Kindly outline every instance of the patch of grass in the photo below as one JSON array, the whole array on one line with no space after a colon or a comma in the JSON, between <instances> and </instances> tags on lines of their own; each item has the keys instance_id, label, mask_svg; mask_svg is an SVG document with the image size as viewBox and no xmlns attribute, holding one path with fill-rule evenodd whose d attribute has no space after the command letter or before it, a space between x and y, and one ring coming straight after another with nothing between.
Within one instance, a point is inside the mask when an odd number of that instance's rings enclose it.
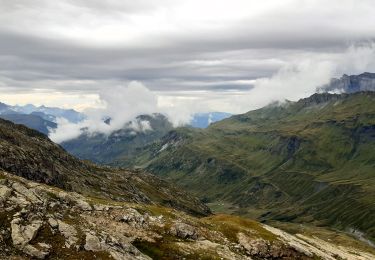
<instances>
[{"instance_id":1,"label":"patch of grass","mask_svg":"<svg viewBox=\"0 0 375 260\"><path fill-rule=\"evenodd\" d=\"M238 239L237 237L239 232L242 232L246 234L250 237L258 238L262 238L266 240L271 241L277 240L277 236L263 228L260 223L252 220L230 215L218 214L220 215L215 215L210 217L204 218L203 221L209 224L212 224L215 230L222 232L230 241L237 243Z\"/></svg>"}]
</instances>

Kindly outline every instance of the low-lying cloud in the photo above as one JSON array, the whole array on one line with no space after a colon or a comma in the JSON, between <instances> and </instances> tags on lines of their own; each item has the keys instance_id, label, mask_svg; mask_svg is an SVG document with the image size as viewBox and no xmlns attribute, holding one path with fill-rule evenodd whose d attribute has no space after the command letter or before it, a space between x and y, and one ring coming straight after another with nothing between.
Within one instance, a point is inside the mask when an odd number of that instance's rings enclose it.
<instances>
[{"instance_id":1,"label":"low-lying cloud","mask_svg":"<svg viewBox=\"0 0 375 260\"><path fill-rule=\"evenodd\" d=\"M157 94L150 90L140 82L134 81L125 86L118 86L108 89L104 88L99 91L99 99L96 108L91 108L84 111L86 118L82 121L78 123L72 123L63 118L57 118L58 127L52 130L49 136L52 140L58 143L76 138L82 133L91 134L99 133L108 134L125 126L137 132L152 131L149 121L138 121L134 119L138 116L145 114L162 113L168 116L169 120L176 126L188 123L191 119L191 114L194 110L188 110L182 107L166 106L159 103Z\"/></svg>"},{"instance_id":2,"label":"low-lying cloud","mask_svg":"<svg viewBox=\"0 0 375 260\"><path fill-rule=\"evenodd\" d=\"M356 73L361 73L365 71L375 71L375 44L371 43L349 46L345 51L331 54L318 55L314 53L296 56L284 65L274 74L270 77L260 78L250 82L248 90L218 92L202 91L190 91L170 92L170 96L166 91L162 92L152 91L140 82L134 81L124 86L104 87L99 90L97 108L86 109L84 112L87 117L84 121L77 124L70 123L63 119L58 119L58 128L49 135L54 142L60 142L74 138L80 135L83 130L87 133L101 133L108 134L123 127L127 123L132 121L140 114L164 113L176 127L190 122L194 113L203 112L219 111L235 113L241 113L262 107L274 101L297 100L315 93L318 87L328 83L332 77L337 77L349 72ZM146 121L143 126L134 127L134 131L150 130ZM107 117L111 118L110 125L105 122Z\"/></svg>"},{"instance_id":3,"label":"low-lying cloud","mask_svg":"<svg viewBox=\"0 0 375 260\"><path fill-rule=\"evenodd\" d=\"M107 89L100 90L98 104L96 104L100 107L87 109L84 112L87 118L80 122L75 124L61 118L57 120L58 125L57 129L53 130L50 135L50 138L56 142L60 142L78 137L84 130L87 133L94 133L98 132L108 134L116 130L121 128L140 114L150 114L158 111L157 100L157 96L139 82L132 82L125 86L118 86ZM105 122L107 118L110 118L110 123Z\"/></svg>"}]
</instances>

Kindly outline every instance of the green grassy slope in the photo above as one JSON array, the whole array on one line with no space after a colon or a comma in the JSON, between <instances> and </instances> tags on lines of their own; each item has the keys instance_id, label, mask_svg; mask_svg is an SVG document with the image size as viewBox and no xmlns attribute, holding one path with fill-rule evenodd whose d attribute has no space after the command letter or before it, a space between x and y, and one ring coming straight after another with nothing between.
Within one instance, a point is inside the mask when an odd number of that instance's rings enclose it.
<instances>
[{"instance_id":1,"label":"green grassy slope","mask_svg":"<svg viewBox=\"0 0 375 260\"><path fill-rule=\"evenodd\" d=\"M299 101L269 106L224 120L214 124L206 130L197 130L182 128L171 132L160 141L146 147L138 154L133 164L165 177L193 192L213 205L219 203L229 205L232 212L259 217L263 220L272 219L282 221L309 222L333 226L345 230L351 228L360 230L368 234L370 238L375 239L375 92L363 92L347 95L317 94Z\"/></svg>"}]
</instances>

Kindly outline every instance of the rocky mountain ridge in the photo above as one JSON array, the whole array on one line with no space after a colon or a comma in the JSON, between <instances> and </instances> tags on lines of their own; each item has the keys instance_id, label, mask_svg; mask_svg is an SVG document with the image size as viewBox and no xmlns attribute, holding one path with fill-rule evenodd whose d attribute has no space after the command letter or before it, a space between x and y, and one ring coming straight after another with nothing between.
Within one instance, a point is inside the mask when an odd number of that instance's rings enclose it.
<instances>
[{"instance_id":1,"label":"rocky mountain ridge","mask_svg":"<svg viewBox=\"0 0 375 260\"><path fill-rule=\"evenodd\" d=\"M89 133L84 131L79 137L61 143L62 147L77 157L99 163L108 163L126 159L126 158L131 157L139 147L142 147L160 138L173 129L173 125L169 121L167 117L161 114L156 113L152 115L140 115L134 120L124 125L124 127L109 134L99 133Z\"/></svg>"},{"instance_id":2,"label":"rocky mountain ridge","mask_svg":"<svg viewBox=\"0 0 375 260\"><path fill-rule=\"evenodd\" d=\"M353 93L363 91L375 91L375 73L365 72L358 75L349 75L344 74L340 79L335 78L331 79L330 83L318 88L318 92L330 92L349 93Z\"/></svg>"},{"instance_id":3,"label":"rocky mountain ridge","mask_svg":"<svg viewBox=\"0 0 375 260\"><path fill-rule=\"evenodd\" d=\"M338 245L308 234L290 234L275 228L252 221L225 215L212 216L199 219L176 210L157 206L100 200L24 179L5 172L0 172L0 258L5 259L114 259L120 260L127 259L147 260L152 259L318 259L357 259L370 260L375 256L372 251L359 243L345 237L350 245Z\"/></svg>"}]
</instances>

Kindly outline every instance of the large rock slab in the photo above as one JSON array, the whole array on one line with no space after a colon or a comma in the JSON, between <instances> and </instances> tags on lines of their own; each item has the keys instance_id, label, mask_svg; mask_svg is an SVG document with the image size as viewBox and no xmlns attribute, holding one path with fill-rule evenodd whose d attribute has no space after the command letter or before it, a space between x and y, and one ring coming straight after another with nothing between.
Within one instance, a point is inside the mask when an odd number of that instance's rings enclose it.
<instances>
[{"instance_id":1,"label":"large rock slab","mask_svg":"<svg viewBox=\"0 0 375 260\"><path fill-rule=\"evenodd\" d=\"M4 185L0 185L0 202L3 202L7 200L10 196L12 192L12 189L11 189Z\"/></svg>"},{"instance_id":2,"label":"large rock slab","mask_svg":"<svg viewBox=\"0 0 375 260\"><path fill-rule=\"evenodd\" d=\"M73 226L66 223L60 220L58 220L58 229L60 232L65 238L65 245L68 249L69 248L73 245L74 245L78 242L78 238L77 235L78 235L77 231Z\"/></svg>"},{"instance_id":3,"label":"large rock slab","mask_svg":"<svg viewBox=\"0 0 375 260\"><path fill-rule=\"evenodd\" d=\"M23 185L17 182L15 182L14 184L13 182L12 188L19 193L27 198L30 202L35 203L40 202L40 200L34 193L31 189L29 189Z\"/></svg>"},{"instance_id":4,"label":"large rock slab","mask_svg":"<svg viewBox=\"0 0 375 260\"><path fill-rule=\"evenodd\" d=\"M191 239L195 240L198 239L198 233L196 228L192 226L181 222L178 222L173 225L172 226L170 230L170 234L183 239Z\"/></svg>"},{"instance_id":5,"label":"large rock slab","mask_svg":"<svg viewBox=\"0 0 375 260\"><path fill-rule=\"evenodd\" d=\"M88 233L86 234L86 238L85 247L84 245L85 250L90 251L95 251L93 252L101 251L102 249L102 247L100 241L98 237L90 233Z\"/></svg>"}]
</instances>

